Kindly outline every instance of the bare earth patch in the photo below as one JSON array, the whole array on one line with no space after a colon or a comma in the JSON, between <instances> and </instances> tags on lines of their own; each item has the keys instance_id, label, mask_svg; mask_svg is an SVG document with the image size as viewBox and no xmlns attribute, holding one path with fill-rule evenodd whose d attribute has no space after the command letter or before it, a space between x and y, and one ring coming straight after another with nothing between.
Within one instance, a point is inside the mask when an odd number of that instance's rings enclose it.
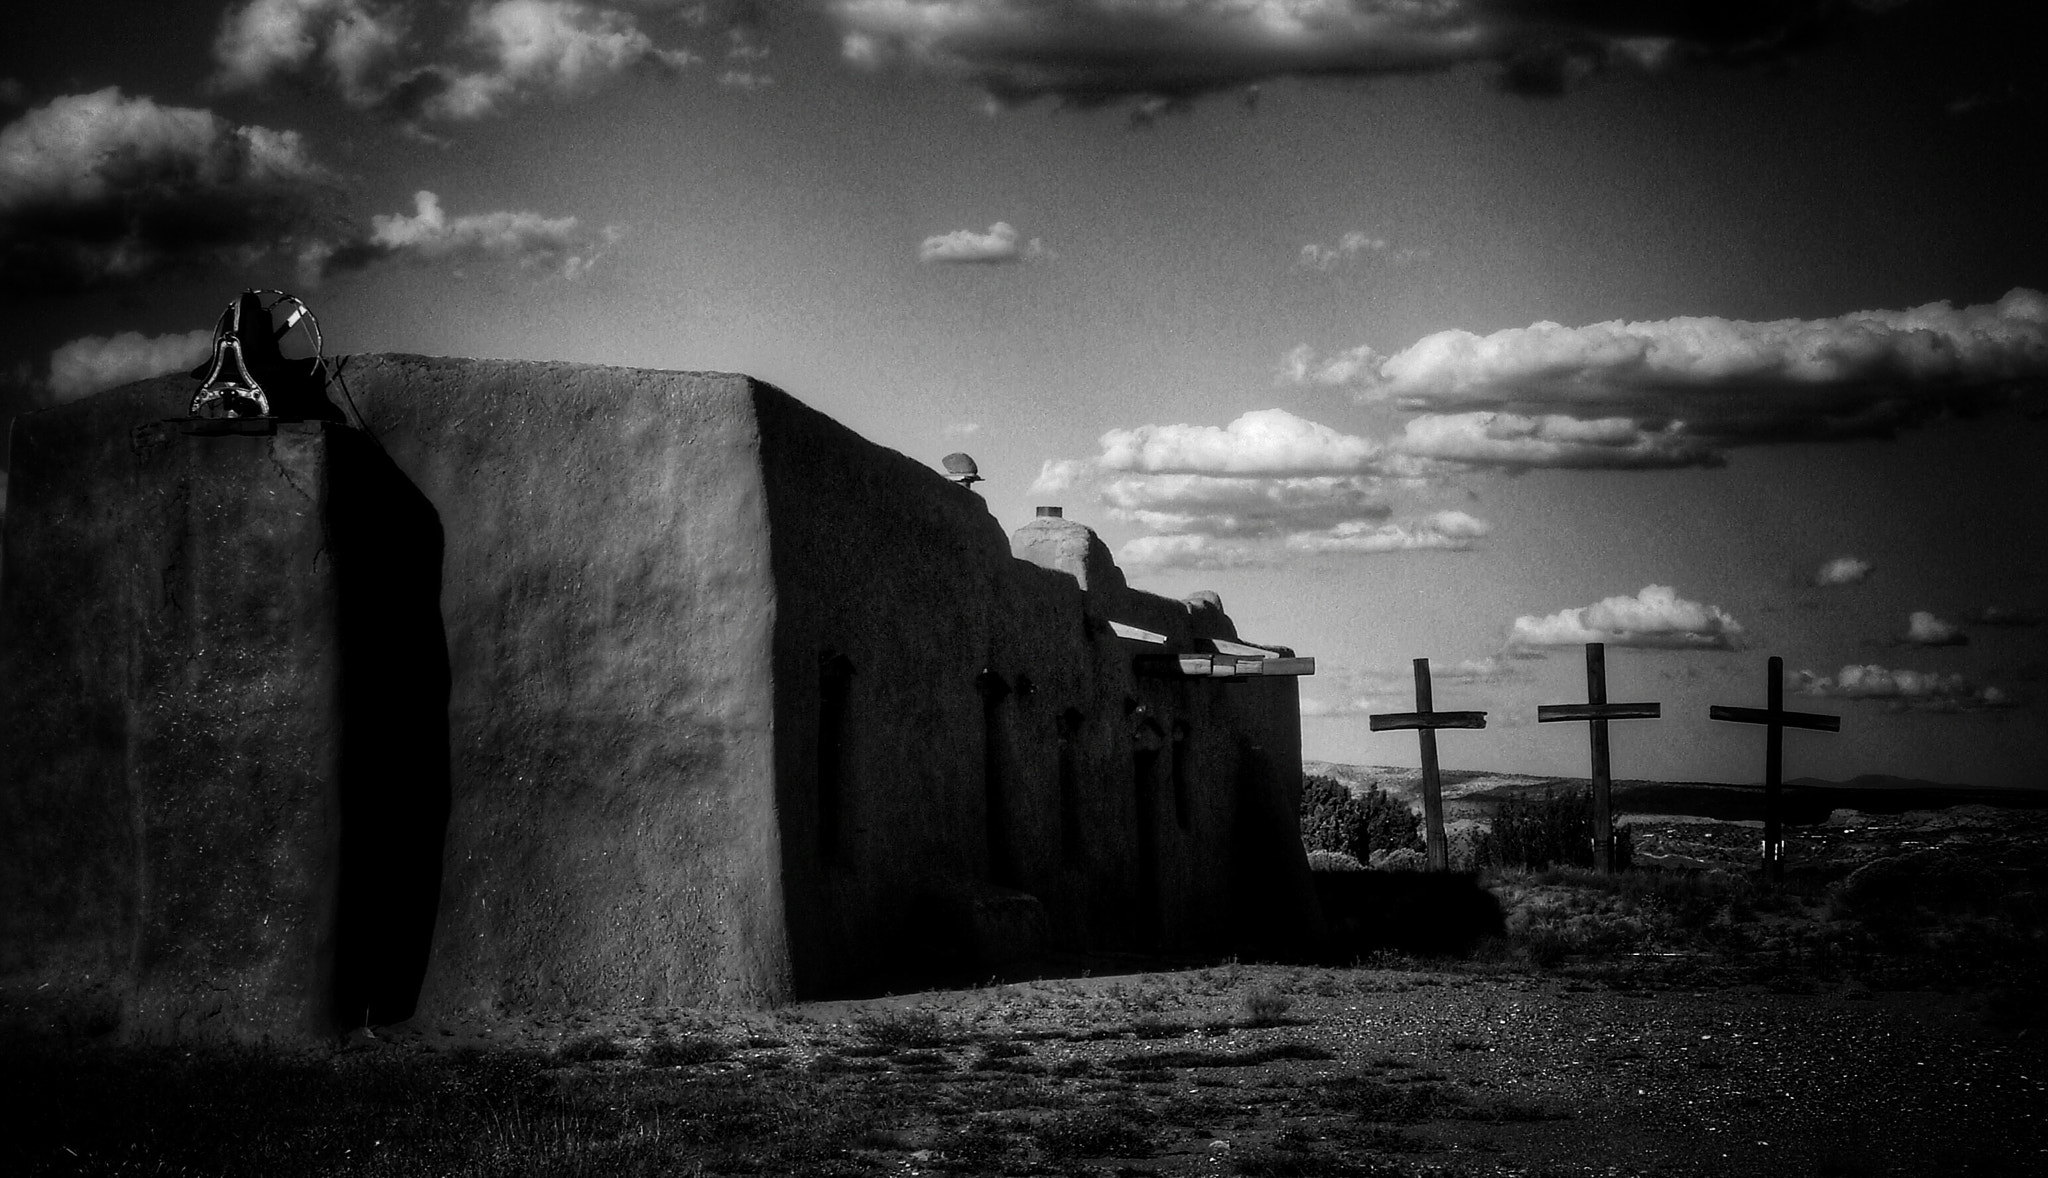
<instances>
[{"instance_id":1,"label":"bare earth patch","mask_svg":"<svg viewBox=\"0 0 2048 1178\"><path fill-rule=\"evenodd\" d=\"M1903 1175L2047 1173L2048 1060L2037 1037L1997 1030L1978 1003L1929 992L1874 993L1856 985L1789 994L1758 986L1638 989L1495 967L1416 968L1238 966L1030 983L738 1015L665 1009L562 1021L507 1018L486 1025L381 1027L324 1056L192 1053L33 1041L11 1052L0 1168L18 1174L591 1174Z\"/></svg>"}]
</instances>

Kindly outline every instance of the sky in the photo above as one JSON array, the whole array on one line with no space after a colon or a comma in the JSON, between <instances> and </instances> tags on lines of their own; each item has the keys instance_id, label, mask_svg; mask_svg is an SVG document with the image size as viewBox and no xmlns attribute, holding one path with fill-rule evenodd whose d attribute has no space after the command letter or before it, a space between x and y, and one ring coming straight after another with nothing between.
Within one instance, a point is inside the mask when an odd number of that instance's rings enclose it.
<instances>
[{"instance_id":1,"label":"sky","mask_svg":"<svg viewBox=\"0 0 2048 1178\"><path fill-rule=\"evenodd\" d=\"M1444 767L1584 775L1584 726L1535 724L1536 706L1585 699L1584 642L1606 642L1609 699L1660 701L1664 718L1612 726L1617 777L1760 781L1763 732L1707 720L1710 704L1763 706L1769 656L1785 659L1788 707L1842 716L1842 732L1787 735L1786 777L1885 774L1985 786L2048 786L2048 231L2043 231L2044 19L2024 3L1840 0L1626 3L1597 0L173 0L147 5L81 0L12 10L0 49L0 417L30 411L203 360L218 313L241 288L285 289L314 309L326 353L404 352L748 372L920 461L972 453L989 509L1008 531L1049 503L1099 530L1137 587L1176 596L1214 589L1247 637L1317 658L1302 686L1305 757L1413 766L1414 734L1369 732L1368 713L1413 710L1411 659L1430 659L1437 708L1487 710L1489 728L1440 737Z\"/></svg>"}]
</instances>

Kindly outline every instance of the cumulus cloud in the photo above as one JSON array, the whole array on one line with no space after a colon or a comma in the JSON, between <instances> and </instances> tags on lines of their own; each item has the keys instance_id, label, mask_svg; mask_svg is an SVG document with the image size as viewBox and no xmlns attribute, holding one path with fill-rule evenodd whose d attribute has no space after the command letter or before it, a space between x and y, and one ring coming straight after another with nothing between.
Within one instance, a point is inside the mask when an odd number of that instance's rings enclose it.
<instances>
[{"instance_id":1,"label":"cumulus cloud","mask_svg":"<svg viewBox=\"0 0 2048 1178\"><path fill-rule=\"evenodd\" d=\"M1977 686L1961 673L1925 672L1869 664L1844 666L1834 677L1803 670L1788 676L1788 688L1795 694L1822 697L1886 700L1896 708L1954 712L1992 710L2016 706L2019 701L2006 689L1992 685Z\"/></svg>"},{"instance_id":2,"label":"cumulus cloud","mask_svg":"<svg viewBox=\"0 0 2048 1178\"><path fill-rule=\"evenodd\" d=\"M1585 420L1554 414L1537 417L1488 411L1447 415L1427 414L1411 419L1391 445L1400 453L1469 466L1517 471L1538 468L1567 469L1662 469L1725 465L1725 459L1704 443L1685 434L1682 426L1670 422L1654 429L1625 417Z\"/></svg>"},{"instance_id":3,"label":"cumulus cloud","mask_svg":"<svg viewBox=\"0 0 2048 1178\"><path fill-rule=\"evenodd\" d=\"M1828 561L1817 570L1812 579L1814 586L1828 587L1860 583L1866 579L1873 566L1868 562L1853 556L1843 556Z\"/></svg>"},{"instance_id":4,"label":"cumulus cloud","mask_svg":"<svg viewBox=\"0 0 2048 1178\"><path fill-rule=\"evenodd\" d=\"M1362 346L1321 361L1303 348L1289 354L1283 372L1301 382L1350 386L1360 400L1426 412L1459 413L1483 410L1599 421L1625 419L1646 433L1717 450L1743 444L1885 436L1942 412L1965 411L2048 388L2048 294L2017 287L1996 302L1959 308L1943 301L1901 311L1875 310L1822 319L1757 322L1697 316L1645 322L1612 321L1574 328L1547 322L1482 335L1460 330L1437 332L1388 357Z\"/></svg>"},{"instance_id":5,"label":"cumulus cloud","mask_svg":"<svg viewBox=\"0 0 2048 1178\"><path fill-rule=\"evenodd\" d=\"M1511 650L1600 642L1616 646L1656 648L1729 650L1739 648L1743 627L1719 606L1702 604L1679 597L1673 588L1652 584L1633 597L1617 595L1587 606L1568 608L1547 616L1524 615L1513 620L1508 641Z\"/></svg>"},{"instance_id":6,"label":"cumulus cloud","mask_svg":"<svg viewBox=\"0 0 2048 1178\"><path fill-rule=\"evenodd\" d=\"M1420 518L1375 525L1362 521L1348 521L1320 531L1298 532L1287 536L1287 548L1307 553L1378 553L1424 549L1461 551L1471 549L1473 541L1488 534L1492 528L1484 521L1460 511L1440 511Z\"/></svg>"},{"instance_id":7,"label":"cumulus cloud","mask_svg":"<svg viewBox=\"0 0 2048 1178\"><path fill-rule=\"evenodd\" d=\"M1145 425L1126 430L1112 430L1101 436L1101 464L1108 469L1156 474L1192 474L1258 477L1348 474L1374 470L1386 447L1369 439L1344 434L1279 408L1249 411L1223 427L1187 425Z\"/></svg>"},{"instance_id":8,"label":"cumulus cloud","mask_svg":"<svg viewBox=\"0 0 2048 1178\"><path fill-rule=\"evenodd\" d=\"M326 74L348 101L359 106L373 105L390 91L411 22L403 6L374 6L362 0L254 0L225 12L214 42L215 84L224 90L256 87L275 75L318 69Z\"/></svg>"},{"instance_id":9,"label":"cumulus cloud","mask_svg":"<svg viewBox=\"0 0 2048 1178\"><path fill-rule=\"evenodd\" d=\"M192 369L211 355L213 333L209 328L190 332L146 337L131 330L108 337L88 336L70 341L55 349L50 358L47 391L49 401L60 403L73 400L110 388L164 374Z\"/></svg>"},{"instance_id":10,"label":"cumulus cloud","mask_svg":"<svg viewBox=\"0 0 2048 1178\"><path fill-rule=\"evenodd\" d=\"M1115 516L1166 533L1202 532L1214 536L1269 536L1285 531L1338 526L1356 521L1385 519L1392 511L1376 480L1361 476L1330 476L1291 478L1226 478L1203 475L1174 474L1113 479L1101 487L1101 498Z\"/></svg>"},{"instance_id":11,"label":"cumulus cloud","mask_svg":"<svg viewBox=\"0 0 2048 1178\"><path fill-rule=\"evenodd\" d=\"M867 67L898 62L964 79L1005 104L1045 97L1084 107L1130 100L1144 110L1170 108L1216 91L1242 89L1276 78L1358 78L1437 71L1479 62L1495 67L1498 84L1521 93L1556 94L1572 79L1620 62L1648 66L1679 58L1707 56L1728 60L1772 54L1815 29L1833 6L1819 1L1700 9L1687 5L1589 5L1563 0L1442 0L1422 3L1362 0L832 0L845 58Z\"/></svg>"},{"instance_id":12,"label":"cumulus cloud","mask_svg":"<svg viewBox=\"0 0 2048 1178\"><path fill-rule=\"evenodd\" d=\"M1461 551L1488 530L1484 523L1457 511L1392 521L1397 494L1424 488L1442 469L1426 459L1393 452L1382 443L1344 433L1277 408L1248 412L1226 425L1145 425L1103 433L1095 460L1047 462L1031 491L1049 495L1087 485L1114 517L1157 533L1127 551L1150 567L1226 567L1278 563L1290 554L1386 552L1429 548Z\"/></svg>"},{"instance_id":13,"label":"cumulus cloud","mask_svg":"<svg viewBox=\"0 0 2048 1178\"><path fill-rule=\"evenodd\" d=\"M250 0L227 10L215 40L215 85L225 89L253 89L280 77L312 75L327 80L352 106L383 109L409 119L464 121L482 118L540 94L566 99L589 95L630 71L674 72L700 59L687 48L661 46L641 28L635 13L573 0L501 0L470 5L463 19L451 24L411 6L367 0ZM709 18L700 10L689 23L702 25Z\"/></svg>"},{"instance_id":14,"label":"cumulus cloud","mask_svg":"<svg viewBox=\"0 0 2048 1178\"><path fill-rule=\"evenodd\" d=\"M312 246L302 258L303 277L310 280L391 260L431 263L459 262L472 259L491 259L524 268L546 270L570 279L581 277L623 233L615 225L596 232L586 231L575 216L551 218L534 212L501 211L449 217L432 191L421 191L416 193L414 214L372 215L369 231L352 242Z\"/></svg>"},{"instance_id":15,"label":"cumulus cloud","mask_svg":"<svg viewBox=\"0 0 2048 1178\"><path fill-rule=\"evenodd\" d=\"M1273 563L1270 556L1254 546L1201 534L1146 535L1129 541L1118 550L1117 561L1121 567L1136 571L1180 569L1189 570L1214 570L1264 566Z\"/></svg>"},{"instance_id":16,"label":"cumulus cloud","mask_svg":"<svg viewBox=\"0 0 2048 1178\"><path fill-rule=\"evenodd\" d=\"M1027 494L1042 496L1060 494L1072 489L1092 476L1093 465L1083 460L1064 459L1060 460L1045 460L1037 477L1027 490Z\"/></svg>"},{"instance_id":17,"label":"cumulus cloud","mask_svg":"<svg viewBox=\"0 0 2048 1178\"><path fill-rule=\"evenodd\" d=\"M1908 627L1903 639L1906 644L1926 646L1960 645L1968 643L1968 638L1956 624L1941 619L1929 611L1914 611L1909 616Z\"/></svg>"},{"instance_id":18,"label":"cumulus cloud","mask_svg":"<svg viewBox=\"0 0 2048 1178\"><path fill-rule=\"evenodd\" d=\"M1334 245L1311 243L1303 246L1293 268L1300 271L1328 273L1369 260L1383 261L1395 265L1407 265L1429 258L1431 250L1396 246L1385 239L1354 230L1344 233Z\"/></svg>"},{"instance_id":19,"label":"cumulus cloud","mask_svg":"<svg viewBox=\"0 0 2048 1178\"><path fill-rule=\"evenodd\" d=\"M1018 231L1007 222L996 222L985 233L962 229L926 238L919 247L919 262L925 263L972 264L996 264L1013 263L1041 258L1048 252L1038 237L1022 243Z\"/></svg>"},{"instance_id":20,"label":"cumulus cloud","mask_svg":"<svg viewBox=\"0 0 2048 1178\"><path fill-rule=\"evenodd\" d=\"M288 247L319 228L336 189L333 176L311 157L296 132L233 124L207 110L163 105L110 87L93 93L59 97L0 128L0 285L28 291L75 289L140 278L183 266L222 262L249 263L270 252Z\"/></svg>"}]
</instances>

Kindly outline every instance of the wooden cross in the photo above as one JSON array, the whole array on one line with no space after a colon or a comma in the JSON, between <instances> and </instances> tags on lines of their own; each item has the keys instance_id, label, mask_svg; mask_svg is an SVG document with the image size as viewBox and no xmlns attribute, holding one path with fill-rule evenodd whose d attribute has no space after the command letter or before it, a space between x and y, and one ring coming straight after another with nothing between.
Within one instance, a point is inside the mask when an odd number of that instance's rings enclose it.
<instances>
[{"instance_id":1,"label":"wooden cross","mask_svg":"<svg viewBox=\"0 0 2048 1178\"><path fill-rule=\"evenodd\" d=\"M1839 716L1785 711L1783 707L1783 659L1774 655L1768 662L1767 707L1763 709L1712 705L1709 714L1712 720L1766 725L1765 829L1762 856L1763 873L1773 882L1782 878L1784 846L1780 810L1782 759L1782 728L1789 727L1834 732L1840 731L1841 722Z\"/></svg>"},{"instance_id":2,"label":"wooden cross","mask_svg":"<svg viewBox=\"0 0 2048 1178\"><path fill-rule=\"evenodd\" d=\"M1609 745L1607 726L1609 719L1660 718L1660 703L1607 703L1603 643L1589 643L1585 646L1588 699L1586 704L1542 705L1538 707L1538 722L1583 721L1589 724L1591 748L1595 869L1602 874L1611 873L1613 864L1613 834Z\"/></svg>"},{"instance_id":3,"label":"wooden cross","mask_svg":"<svg viewBox=\"0 0 2048 1178\"><path fill-rule=\"evenodd\" d=\"M1428 659L1418 658L1413 661L1417 711L1408 713L1373 714L1369 716L1369 730L1374 731L1414 729L1419 731L1421 754L1427 868L1432 871L1448 871L1448 851L1444 829L1441 785L1434 731L1441 728L1484 729L1486 712L1480 711L1436 712L1432 710L1431 680Z\"/></svg>"}]
</instances>

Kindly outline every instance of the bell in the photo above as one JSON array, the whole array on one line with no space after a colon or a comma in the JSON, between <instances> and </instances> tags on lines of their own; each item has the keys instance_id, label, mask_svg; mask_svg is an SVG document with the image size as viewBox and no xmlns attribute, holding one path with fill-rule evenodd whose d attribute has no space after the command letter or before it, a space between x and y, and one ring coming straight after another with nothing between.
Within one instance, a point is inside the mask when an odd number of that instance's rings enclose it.
<instances>
[{"instance_id":1,"label":"bell","mask_svg":"<svg viewBox=\"0 0 2048 1178\"><path fill-rule=\"evenodd\" d=\"M254 292L245 292L222 313L215 327L212 360L193 373L202 377L202 385L190 404L189 415L193 417L222 418L267 417L272 415L269 399L262 385L250 370L244 347L243 318L269 322ZM275 351L277 345L267 330L256 334Z\"/></svg>"},{"instance_id":2,"label":"bell","mask_svg":"<svg viewBox=\"0 0 2048 1178\"><path fill-rule=\"evenodd\" d=\"M263 418L343 420L340 410L325 398L325 368L320 355L300 360L285 358L278 343L282 335L311 314L301 301L274 291L297 306L282 328L272 330L269 311L262 304L259 291L245 290L227 307L216 324L212 359L192 372L202 382L188 409L191 418ZM316 327L313 331L317 353L318 337Z\"/></svg>"}]
</instances>

